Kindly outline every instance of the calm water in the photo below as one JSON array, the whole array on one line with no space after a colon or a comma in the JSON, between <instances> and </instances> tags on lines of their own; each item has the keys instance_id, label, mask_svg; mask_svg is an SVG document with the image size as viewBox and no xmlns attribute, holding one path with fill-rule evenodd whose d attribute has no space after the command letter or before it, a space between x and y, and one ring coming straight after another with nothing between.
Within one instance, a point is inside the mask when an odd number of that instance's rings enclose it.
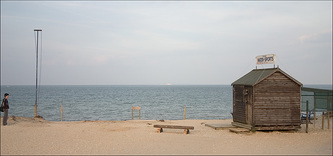
<instances>
[{"instance_id":1,"label":"calm water","mask_svg":"<svg viewBox=\"0 0 333 156\"><path fill-rule=\"evenodd\" d=\"M186 105L186 119L223 119L232 118L231 114L232 110L232 86L228 85L187 85L183 86L179 85L163 86L143 86L40 86L38 108L38 114L47 120L54 121L60 121L60 112L61 104L63 104L63 120L67 121L86 120L131 120L131 106L141 106L141 119L152 120L176 120L183 119L184 108ZM9 102L10 106L9 115L29 117L34 117L35 93L35 86L1 86L1 96L7 91L10 95ZM138 111L134 111L134 117L138 118Z\"/></svg>"},{"instance_id":2,"label":"calm water","mask_svg":"<svg viewBox=\"0 0 333 156\"><path fill-rule=\"evenodd\" d=\"M127 86L40 86L38 109L38 114L47 120L54 121L60 121L61 118L60 113L61 104L63 104L63 120L67 121L88 120L131 120L131 106L141 106L141 119L150 120L178 120L183 119L184 108L186 105L186 119L228 119L232 118L231 114L232 110L232 86L228 85L190 85L180 86L182 85L160 86ZM35 93L35 86L17 86L1 86L1 99L6 91L10 94L9 102L10 106L9 115L13 116L34 117ZM332 85L303 85L307 87L327 89L332 89ZM134 111L134 117L138 120L138 111ZM302 100L302 111L305 107L303 98Z\"/></svg>"}]
</instances>

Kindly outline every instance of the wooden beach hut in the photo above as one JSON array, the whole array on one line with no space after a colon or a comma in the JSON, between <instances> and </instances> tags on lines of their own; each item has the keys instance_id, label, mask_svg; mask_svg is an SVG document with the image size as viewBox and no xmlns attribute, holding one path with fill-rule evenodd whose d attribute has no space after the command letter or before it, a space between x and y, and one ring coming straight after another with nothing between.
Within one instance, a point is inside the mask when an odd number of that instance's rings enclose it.
<instances>
[{"instance_id":1,"label":"wooden beach hut","mask_svg":"<svg viewBox=\"0 0 333 156\"><path fill-rule=\"evenodd\" d=\"M267 69L254 69L239 79L232 83L233 89L233 120L232 125L255 130L296 130L300 128L301 122L300 116L301 110L301 90L302 84L279 68L271 68Z\"/></svg>"}]
</instances>

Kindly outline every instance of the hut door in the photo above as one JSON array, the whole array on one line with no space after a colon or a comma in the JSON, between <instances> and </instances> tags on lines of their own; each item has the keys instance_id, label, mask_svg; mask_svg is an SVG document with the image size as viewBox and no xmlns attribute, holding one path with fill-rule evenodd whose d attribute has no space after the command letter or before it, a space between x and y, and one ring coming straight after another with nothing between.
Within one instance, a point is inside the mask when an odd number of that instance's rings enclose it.
<instances>
[{"instance_id":1,"label":"hut door","mask_svg":"<svg viewBox=\"0 0 333 156\"><path fill-rule=\"evenodd\" d=\"M244 90L244 86L234 86L233 95L233 118L234 122L237 122L246 124L246 105L243 92Z\"/></svg>"},{"instance_id":2,"label":"hut door","mask_svg":"<svg viewBox=\"0 0 333 156\"><path fill-rule=\"evenodd\" d=\"M251 88L247 87L244 90L244 100L246 107L246 123L248 124L252 124L252 104L251 100L252 102L251 98L252 94L251 92Z\"/></svg>"}]
</instances>

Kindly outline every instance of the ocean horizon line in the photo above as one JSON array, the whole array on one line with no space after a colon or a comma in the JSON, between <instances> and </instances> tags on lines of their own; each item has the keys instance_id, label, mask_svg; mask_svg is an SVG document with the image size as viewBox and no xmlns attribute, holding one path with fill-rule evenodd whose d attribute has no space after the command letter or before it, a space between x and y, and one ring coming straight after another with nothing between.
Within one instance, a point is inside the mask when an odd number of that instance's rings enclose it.
<instances>
[{"instance_id":1,"label":"ocean horizon line","mask_svg":"<svg viewBox=\"0 0 333 156\"><path fill-rule=\"evenodd\" d=\"M231 84L41 84L37 86L232 86ZM2 84L0 85L1 87L6 86L36 86L35 84ZM305 86L329 86L329 85L333 86L333 84L303 84L303 88Z\"/></svg>"},{"instance_id":2,"label":"ocean horizon line","mask_svg":"<svg viewBox=\"0 0 333 156\"><path fill-rule=\"evenodd\" d=\"M92 84L40 84L42 85L37 85L40 86L231 86L231 84L110 84L104 84L106 85L100 84L96 85ZM36 86L35 84L7 84L5 85L0 85L1 86Z\"/></svg>"}]
</instances>

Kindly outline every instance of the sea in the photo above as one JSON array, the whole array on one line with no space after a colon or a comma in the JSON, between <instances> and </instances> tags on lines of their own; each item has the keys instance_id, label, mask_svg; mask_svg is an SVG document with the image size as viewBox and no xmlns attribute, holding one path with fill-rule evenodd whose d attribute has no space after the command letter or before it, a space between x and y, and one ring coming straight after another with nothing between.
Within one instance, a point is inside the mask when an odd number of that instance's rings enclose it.
<instances>
[{"instance_id":1,"label":"sea","mask_svg":"<svg viewBox=\"0 0 333 156\"><path fill-rule=\"evenodd\" d=\"M37 114L45 119L51 121L61 121L61 104L63 107L63 121L100 120L132 120L132 107L141 107L140 116L141 120L180 120L184 119L184 111L186 119L226 119L231 118L232 108L232 86L228 85L104 85L99 86L87 85L42 85L38 87ZM10 104L9 116L34 117L34 113L36 100L36 87L32 85L2 85L1 90L2 99L4 93L9 93L9 106ZM139 119L139 110L133 110L133 119Z\"/></svg>"},{"instance_id":2,"label":"sea","mask_svg":"<svg viewBox=\"0 0 333 156\"><path fill-rule=\"evenodd\" d=\"M51 121L61 121L61 104L63 108L63 121L101 120L132 120L132 107L141 107L140 114L141 120L183 120L185 115L185 119L205 119L209 120L228 119L232 119L233 103L232 85L97 85L41 85L38 87L37 108L37 115L41 116L45 119ZM10 104L9 116L34 117L34 113L36 101L36 87L33 85L1 85L1 95L3 99L3 93L9 93L9 106ZM307 85L306 87L322 88L327 89L332 89L332 85ZM139 119L139 110L133 110L133 119Z\"/></svg>"}]
</instances>

